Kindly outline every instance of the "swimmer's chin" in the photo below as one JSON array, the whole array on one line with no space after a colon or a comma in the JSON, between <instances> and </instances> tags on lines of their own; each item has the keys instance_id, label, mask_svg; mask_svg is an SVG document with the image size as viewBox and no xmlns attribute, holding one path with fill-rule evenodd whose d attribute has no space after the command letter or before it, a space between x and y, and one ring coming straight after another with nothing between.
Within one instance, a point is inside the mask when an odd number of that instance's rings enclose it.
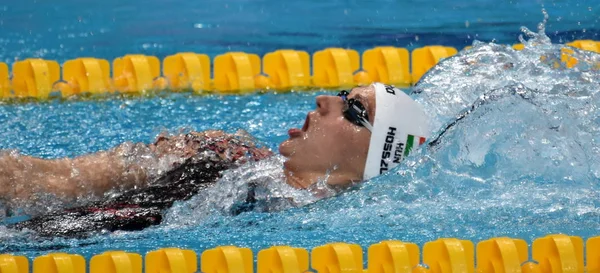
<instances>
[{"instance_id":1,"label":"swimmer's chin","mask_svg":"<svg viewBox=\"0 0 600 273\"><path fill-rule=\"evenodd\" d=\"M286 165L287 163L288 165L289 160L285 162L284 163L284 173L286 181L287 184L292 187L299 190L304 190L307 188L301 181L301 179L293 174Z\"/></svg>"},{"instance_id":2,"label":"swimmer's chin","mask_svg":"<svg viewBox=\"0 0 600 273\"><path fill-rule=\"evenodd\" d=\"M288 158L293 154L293 147L291 147L292 143L291 144L292 138L289 138L281 143L278 148L279 154L280 154L285 157Z\"/></svg>"},{"instance_id":3,"label":"swimmer's chin","mask_svg":"<svg viewBox=\"0 0 600 273\"><path fill-rule=\"evenodd\" d=\"M284 171L286 172L286 176L288 176L288 175L291 171L292 164L290 163L290 159L288 158L287 157L283 164Z\"/></svg>"},{"instance_id":4,"label":"swimmer's chin","mask_svg":"<svg viewBox=\"0 0 600 273\"><path fill-rule=\"evenodd\" d=\"M283 154L281 155L285 157L285 161L283 163L283 168L285 173L287 178L291 173L292 168L293 170L293 164L290 158L288 158L290 157Z\"/></svg>"}]
</instances>

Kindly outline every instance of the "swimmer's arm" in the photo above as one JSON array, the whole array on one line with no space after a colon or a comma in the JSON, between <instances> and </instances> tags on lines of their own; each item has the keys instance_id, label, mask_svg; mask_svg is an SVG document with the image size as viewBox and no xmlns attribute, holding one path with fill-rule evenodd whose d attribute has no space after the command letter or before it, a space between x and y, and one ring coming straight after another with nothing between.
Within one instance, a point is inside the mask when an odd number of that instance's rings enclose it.
<instances>
[{"instance_id":1,"label":"swimmer's arm","mask_svg":"<svg viewBox=\"0 0 600 273\"><path fill-rule=\"evenodd\" d=\"M191 143L187 143L184 135L169 137L158 137L155 143L146 146L142 144L123 144L110 150L72 158L50 159L44 159L28 156L18 155L0 154L0 200L29 200L37 193L43 192L52 194L67 200L73 200L78 197L92 195L99 196L114 188L128 189L146 184L151 174L146 173L148 169L153 169L152 162L136 163L137 160L125 159L126 155L132 153L138 147L147 148L153 156L159 159L163 158L175 158L174 162L184 161L205 148L195 146ZM224 150L214 150L223 159L236 160L234 155L243 156L249 152L256 161L269 156L273 153L265 148L260 148L231 144L231 146L219 147ZM222 139L230 139L244 137L243 135L226 133L212 130L194 134L201 140ZM223 143L218 141L213 144ZM144 168L139 164L145 164Z\"/></svg>"},{"instance_id":2,"label":"swimmer's arm","mask_svg":"<svg viewBox=\"0 0 600 273\"><path fill-rule=\"evenodd\" d=\"M130 164L128 166L114 150L110 150L73 158L45 159L21 155L0 155L0 199L9 200L28 200L36 193L49 193L61 198L73 200L80 196L87 195L94 195L98 196L117 186L127 188L142 184L146 181L146 176L141 167Z\"/></svg>"}]
</instances>

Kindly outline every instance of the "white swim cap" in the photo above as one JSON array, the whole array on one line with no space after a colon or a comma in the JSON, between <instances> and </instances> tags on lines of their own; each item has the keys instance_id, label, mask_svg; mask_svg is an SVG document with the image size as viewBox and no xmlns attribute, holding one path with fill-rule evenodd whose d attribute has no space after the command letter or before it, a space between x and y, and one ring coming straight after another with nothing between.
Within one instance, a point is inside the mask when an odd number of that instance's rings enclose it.
<instances>
[{"instance_id":1,"label":"white swim cap","mask_svg":"<svg viewBox=\"0 0 600 273\"><path fill-rule=\"evenodd\" d=\"M379 83L374 83L376 98L376 111L363 178L366 180L379 175L395 167L409 154L412 149L418 145L423 144L428 136L428 119L421 106L401 90L392 86Z\"/></svg>"}]
</instances>

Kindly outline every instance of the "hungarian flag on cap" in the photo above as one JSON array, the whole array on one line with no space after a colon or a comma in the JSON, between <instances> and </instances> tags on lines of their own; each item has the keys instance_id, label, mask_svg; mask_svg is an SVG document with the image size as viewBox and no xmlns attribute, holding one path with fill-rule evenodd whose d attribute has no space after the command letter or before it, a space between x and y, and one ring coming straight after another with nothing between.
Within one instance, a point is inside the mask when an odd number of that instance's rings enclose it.
<instances>
[{"instance_id":1,"label":"hungarian flag on cap","mask_svg":"<svg viewBox=\"0 0 600 273\"><path fill-rule=\"evenodd\" d=\"M424 144L423 143L427 140L423 137L418 137L409 134L407 137L406 146L404 151L404 155L405 157L408 156L411 151L413 146L415 146L415 142L418 141L418 145Z\"/></svg>"}]
</instances>

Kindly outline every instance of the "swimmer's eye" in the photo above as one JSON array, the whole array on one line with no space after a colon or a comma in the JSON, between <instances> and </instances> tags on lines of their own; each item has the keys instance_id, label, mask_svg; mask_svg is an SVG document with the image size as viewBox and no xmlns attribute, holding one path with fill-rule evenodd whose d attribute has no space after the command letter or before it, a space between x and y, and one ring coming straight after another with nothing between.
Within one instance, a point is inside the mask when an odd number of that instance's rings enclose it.
<instances>
[{"instance_id":1,"label":"swimmer's eye","mask_svg":"<svg viewBox=\"0 0 600 273\"><path fill-rule=\"evenodd\" d=\"M371 131L372 131L372 126L369 122L368 116L368 112L364 106L360 101L353 99L348 99L349 92L345 90L341 90L337 96L341 97L344 103L343 113L345 118L352 123L358 126L364 127Z\"/></svg>"}]
</instances>

